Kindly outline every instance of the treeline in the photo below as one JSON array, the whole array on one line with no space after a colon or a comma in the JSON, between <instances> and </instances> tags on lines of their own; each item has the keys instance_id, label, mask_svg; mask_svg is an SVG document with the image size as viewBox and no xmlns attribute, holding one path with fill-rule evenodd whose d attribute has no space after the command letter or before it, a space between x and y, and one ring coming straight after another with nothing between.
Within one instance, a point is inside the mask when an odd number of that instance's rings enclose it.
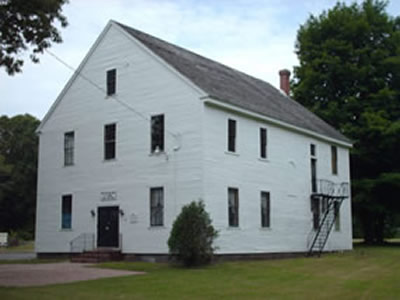
<instances>
[{"instance_id":1,"label":"treeline","mask_svg":"<svg viewBox=\"0 0 400 300\"><path fill-rule=\"evenodd\" d=\"M38 138L35 131L41 121L30 115L26 114L12 117L0 116L0 231L11 232L17 232L21 238L28 239L33 237L34 233L34 229L36 202L37 168L38 144Z\"/></svg>"}]
</instances>

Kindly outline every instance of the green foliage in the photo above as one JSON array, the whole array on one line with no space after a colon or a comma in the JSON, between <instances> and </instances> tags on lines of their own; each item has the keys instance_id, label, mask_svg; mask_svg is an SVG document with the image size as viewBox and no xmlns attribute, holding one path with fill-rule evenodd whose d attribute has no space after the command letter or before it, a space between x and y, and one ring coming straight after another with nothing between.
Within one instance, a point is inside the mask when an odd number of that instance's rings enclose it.
<instances>
[{"instance_id":1,"label":"green foliage","mask_svg":"<svg viewBox=\"0 0 400 300\"><path fill-rule=\"evenodd\" d=\"M348 5L344 3L338 3L331 9L318 16L311 16L300 28L297 35L296 50L301 65L294 69L293 92L294 98L314 112L354 141L354 147L351 152L351 172L353 184L352 189L354 193L354 212L364 234L364 238L370 242L382 242L387 227L394 226L395 214L400 212L398 205L393 206L387 200L388 189L394 187L383 182L389 178L395 178L400 171L400 158L398 154L400 146L400 17L390 17L386 12L387 1L367 0L359 4L355 3Z\"/></svg>"},{"instance_id":2,"label":"green foliage","mask_svg":"<svg viewBox=\"0 0 400 300\"><path fill-rule=\"evenodd\" d=\"M186 266L195 266L210 263L214 252L213 243L218 234L212 225L212 222L208 213L205 211L204 202L193 202L183 207L181 212L174 222L172 230L168 241L169 251L171 255Z\"/></svg>"},{"instance_id":3,"label":"green foliage","mask_svg":"<svg viewBox=\"0 0 400 300\"><path fill-rule=\"evenodd\" d=\"M10 118L4 116L0 117L0 221L0 231L11 231L9 230L27 231L31 234L33 234L36 197L37 163L37 156L38 140L35 131L40 122L32 116L28 115L20 115ZM24 235L27 235L26 231Z\"/></svg>"},{"instance_id":4,"label":"green foliage","mask_svg":"<svg viewBox=\"0 0 400 300\"><path fill-rule=\"evenodd\" d=\"M27 1L21 0L2 0L0 3L0 67L4 67L9 75L13 75L14 73L21 72L23 61L20 57L21 51L33 48L30 56L31 60L35 63L39 61L37 54L41 53L53 43L60 43L62 40L59 32L53 24L55 20L59 21L62 27L67 26L67 21L64 15L62 15L62 6L69 0L31 0Z\"/></svg>"}]
</instances>

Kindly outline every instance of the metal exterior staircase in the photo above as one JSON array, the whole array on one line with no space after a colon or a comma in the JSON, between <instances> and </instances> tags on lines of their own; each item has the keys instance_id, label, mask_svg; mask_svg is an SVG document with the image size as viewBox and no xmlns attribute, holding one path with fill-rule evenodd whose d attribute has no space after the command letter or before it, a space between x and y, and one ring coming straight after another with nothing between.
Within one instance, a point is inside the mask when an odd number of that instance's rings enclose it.
<instances>
[{"instance_id":1,"label":"metal exterior staircase","mask_svg":"<svg viewBox=\"0 0 400 300\"><path fill-rule=\"evenodd\" d=\"M314 227L309 234L308 245L308 255L311 256L315 254L320 256L326 244L333 227L336 221L337 215L336 210L340 210L341 205L345 199L349 197L349 183L344 183L336 184L327 180L319 180L317 190L311 196L311 201L319 204L315 206L320 211L320 205L325 203L325 207L322 205L322 216L316 221L314 218Z\"/></svg>"}]
</instances>

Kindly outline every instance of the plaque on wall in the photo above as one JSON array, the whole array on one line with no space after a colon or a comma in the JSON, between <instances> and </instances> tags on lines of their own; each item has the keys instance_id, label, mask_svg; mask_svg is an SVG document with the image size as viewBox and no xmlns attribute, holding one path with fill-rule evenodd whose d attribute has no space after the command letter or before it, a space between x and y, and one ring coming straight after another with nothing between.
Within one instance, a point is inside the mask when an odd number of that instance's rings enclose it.
<instances>
[{"instance_id":1,"label":"plaque on wall","mask_svg":"<svg viewBox=\"0 0 400 300\"><path fill-rule=\"evenodd\" d=\"M130 223L132 224L136 224L138 222L138 218L136 214L134 213L133 212L130 216Z\"/></svg>"},{"instance_id":2,"label":"plaque on wall","mask_svg":"<svg viewBox=\"0 0 400 300\"><path fill-rule=\"evenodd\" d=\"M117 200L117 192L113 191L111 192L101 192L101 196L100 200L103 201L113 201Z\"/></svg>"}]
</instances>

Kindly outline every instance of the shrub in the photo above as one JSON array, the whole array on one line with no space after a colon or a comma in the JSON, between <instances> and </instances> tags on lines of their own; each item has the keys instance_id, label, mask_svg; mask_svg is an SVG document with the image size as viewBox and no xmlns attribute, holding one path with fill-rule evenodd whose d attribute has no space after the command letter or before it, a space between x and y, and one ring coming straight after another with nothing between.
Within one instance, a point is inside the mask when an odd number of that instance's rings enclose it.
<instances>
[{"instance_id":1,"label":"shrub","mask_svg":"<svg viewBox=\"0 0 400 300\"><path fill-rule=\"evenodd\" d=\"M188 267L202 265L210 263L212 259L214 250L213 243L214 239L218 236L218 232L214 228L208 213L205 211L205 207L203 201L196 202L194 201L189 204L184 206L174 222L170 236L168 240L169 252L172 258L176 259L179 262Z\"/></svg>"}]
</instances>

